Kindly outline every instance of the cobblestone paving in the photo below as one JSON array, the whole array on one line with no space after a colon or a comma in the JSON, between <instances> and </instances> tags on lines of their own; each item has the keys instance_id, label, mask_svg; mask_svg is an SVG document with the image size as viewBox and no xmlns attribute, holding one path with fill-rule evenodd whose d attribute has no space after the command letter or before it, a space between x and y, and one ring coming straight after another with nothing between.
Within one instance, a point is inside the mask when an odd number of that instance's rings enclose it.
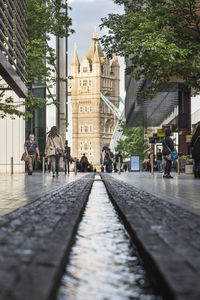
<instances>
[{"instance_id":1,"label":"cobblestone paving","mask_svg":"<svg viewBox=\"0 0 200 300\"><path fill-rule=\"evenodd\" d=\"M7 215L0 217L0 300L47 300L54 291L53 287L61 275L61 269L65 267L66 258L69 253L77 227L82 212L93 182L93 174L83 177L56 190L49 193L37 200Z\"/></svg>"},{"instance_id":2,"label":"cobblestone paving","mask_svg":"<svg viewBox=\"0 0 200 300\"><path fill-rule=\"evenodd\" d=\"M174 299L179 300L200 300L200 287L199 283L200 273L200 217L177 206L136 188L107 174L101 174L106 186L113 199L114 204L117 208L122 218L126 224L130 234L139 250L141 256L152 279L161 290L166 299L170 300Z\"/></svg>"}]
</instances>

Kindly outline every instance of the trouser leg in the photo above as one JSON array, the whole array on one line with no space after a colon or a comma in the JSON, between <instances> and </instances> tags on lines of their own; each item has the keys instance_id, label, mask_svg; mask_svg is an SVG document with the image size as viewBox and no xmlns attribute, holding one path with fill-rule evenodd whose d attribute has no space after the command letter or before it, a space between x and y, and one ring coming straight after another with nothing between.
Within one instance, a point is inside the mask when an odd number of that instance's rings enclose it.
<instances>
[{"instance_id":1,"label":"trouser leg","mask_svg":"<svg viewBox=\"0 0 200 300\"><path fill-rule=\"evenodd\" d=\"M56 157L55 156L51 156L51 166L53 174L55 174L56 166Z\"/></svg>"},{"instance_id":2,"label":"trouser leg","mask_svg":"<svg viewBox=\"0 0 200 300\"><path fill-rule=\"evenodd\" d=\"M165 173L166 174L170 174L171 170L171 160L166 160Z\"/></svg>"},{"instance_id":3,"label":"trouser leg","mask_svg":"<svg viewBox=\"0 0 200 300\"><path fill-rule=\"evenodd\" d=\"M59 173L60 165L59 166L60 160L60 156L56 156L55 158L56 166L56 173L58 174Z\"/></svg>"},{"instance_id":4,"label":"trouser leg","mask_svg":"<svg viewBox=\"0 0 200 300\"><path fill-rule=\"evenodd\" d=\"M35 159L35 155L29 155L28 160L28 169L29 173L32 173L33 169L33 167Z\"/></svg>"}]
</instances>

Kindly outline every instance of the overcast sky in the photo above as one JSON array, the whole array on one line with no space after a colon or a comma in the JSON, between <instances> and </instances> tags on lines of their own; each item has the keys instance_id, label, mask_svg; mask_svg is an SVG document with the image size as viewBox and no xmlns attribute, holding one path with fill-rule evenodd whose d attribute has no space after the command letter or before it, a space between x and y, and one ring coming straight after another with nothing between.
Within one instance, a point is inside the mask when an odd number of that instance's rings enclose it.
<instances>
[{"instance_id":1,"label":"overcast sky","mask_svg":"<svg viewBox=\"0 0 200 300\"><path fill-rule=\"evenodd\" d=\"M72 19L72 27L76 32L69 37L68 45L69 59L69 66L71 63L74 47L74 43L76 43L80 62L86 54L90 45L94 30L95 25L97 29L97 33L99 37L107 32L105 30L101 32L98 27L101 22L101 18L106 16L110 13L123 13L123 7L115 4L112 0L68 0L69 6L71 6L73 10L69 10L69 15ZM121 69L121 91L120 93L123 98L124 95L124 75L123 68L124 70L123 58L119 58Z\"/></svg>"}]
</instances>

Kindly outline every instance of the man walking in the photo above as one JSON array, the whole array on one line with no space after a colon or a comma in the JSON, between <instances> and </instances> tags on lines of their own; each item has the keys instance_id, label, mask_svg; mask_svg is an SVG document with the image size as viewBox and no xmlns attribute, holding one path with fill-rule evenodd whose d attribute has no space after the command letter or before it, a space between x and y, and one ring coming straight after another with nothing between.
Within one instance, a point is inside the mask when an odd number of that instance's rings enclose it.
<instances>
[{"instance_id":1,"label":"man walking","mask_svg":"<svg viewBox=\"0 0 200 300\"><path fill-rule=\"evenodd\" d=\"M157 167L159 172L163 171L162 170L162 154L161 149L158 149L157 156Z\"/></svg>"},{"instance_id":2,"label":"man walking","mask_svg":"<svg viewBox=\"0 0 200 300\"><path fill-rule=\"evenodd\" d=\"M40 157L38 145L36 141L34 141L34 134L30 134L29 136L29 140L26 141L24 145L25 153L26 153L26 157L28 160L28 175L32 175L34 163L35 161L36 152L37 154L38 159L40 159Z\"/></svg>"}]
</instances>

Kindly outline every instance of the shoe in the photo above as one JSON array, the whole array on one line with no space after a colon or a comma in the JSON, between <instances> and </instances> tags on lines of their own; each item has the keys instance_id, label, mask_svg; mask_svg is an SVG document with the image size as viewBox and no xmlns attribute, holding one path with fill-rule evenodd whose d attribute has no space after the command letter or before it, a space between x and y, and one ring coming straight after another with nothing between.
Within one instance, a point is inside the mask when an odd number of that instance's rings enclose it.
<instances>
[{"instance_id":1,"label":"shoe","mask_svg":"<svg viewBox=\"0 0 200 300\"><path fill-rule=\"evenodd\" d=\"M172 178L174 177L169 174L168 177L169 178L173 179Z\"/></svg>"},{"instance_id":2,"label":"shoe","mask_svg":"<svg viewBox=\"0 0 200 300\"><path fill-rule=\"evenodd\" d=\"M32 171L31 173L29 170L28 175L32 175Z\"/></svg>"},{"instance_id":3,"label":"shoe","mask_svg":"<svg viewBox=\"0 0 200 300\"><path fill-rule=\"evenodd\" d=\"M52 177L55 178L55 174L53 174Z\"/></svg>"},{"instance_id":4,"label":"shoe","mask_svg":"<svg viewBox=\"0 0 200 300\"><path fill-rule=\"evenodd\" d=\"M165 174L164 173L163 178L168 178L168 176L169 175Z\"/></svg>"},{"instance_id":5,"label":"shoe","mask_svg":"<svg viewBox=\"0 0 200 300\"><path fill-rule=\"evenodd\" d=\"M57 178L59 175L59 173L57 173L56 176Z\"/></svg>"}]
</instances>

